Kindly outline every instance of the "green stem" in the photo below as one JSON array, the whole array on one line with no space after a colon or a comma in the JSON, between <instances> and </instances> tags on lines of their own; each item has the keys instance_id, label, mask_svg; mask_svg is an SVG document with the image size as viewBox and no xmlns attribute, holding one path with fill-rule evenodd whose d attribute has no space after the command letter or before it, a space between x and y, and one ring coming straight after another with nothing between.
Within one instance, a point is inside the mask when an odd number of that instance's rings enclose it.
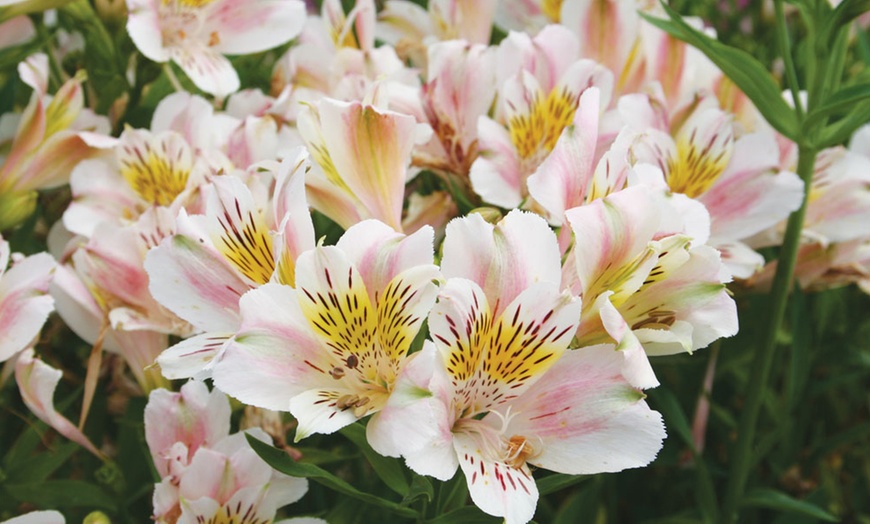
<instances>
[{"instance_id":1,"label":"green stem","mask_svg":"<svg viewBox=\"0 0 870 524\"><path fill-rule=\"evenodd\" d=\"M782 324L787 305L802 230L817 151L807 146L799 146L798 174L804 182L805 192L804 199L801 207L790 215L778 261L772 289L770 314L763 344L755 354L746 392L745 404L740 420L725 499L724 509L721 515L721 521L725 523L738 522L738 508L742 500L748 478L753 462L753 448L758 420L762 403L768 384L771 366L775 355L777 336Z\"/></svg>"},{"instance_id":2,"label":"green stem","mask_svg":"<svg viewBox=\"0 0 870 524\"><path fill-rule=\"evenodd\" d=\"M800 89L794 64L790 50L791 48L788 35L782 0L775 0L774 4L777 23L776 24L776 33L779 47L783 57L786 75L794 104L796 114L799 121L803 121L804 111L799 95Z\"/></svg>"}]
</instances>

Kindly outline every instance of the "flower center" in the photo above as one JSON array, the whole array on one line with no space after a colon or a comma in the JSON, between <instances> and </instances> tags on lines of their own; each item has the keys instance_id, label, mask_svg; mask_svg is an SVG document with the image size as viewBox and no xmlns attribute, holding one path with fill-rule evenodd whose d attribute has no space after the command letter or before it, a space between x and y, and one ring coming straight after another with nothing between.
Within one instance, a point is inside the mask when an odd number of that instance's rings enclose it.
<instances>
[{"instance_id":1,"label":"flower center","mask_svg":"<svg viewBox=\"0 0 870 524\"><path fill-rule=\"evenodd\" d=\"M169 159L152 150L148 150L144 155L139 154L132 159L121 162L121 174L138 195L147 202L160 206L169 206L185 188L190 174L190 170L175 164Z\"/></svg>"},{"instance_id":2,"label":"flower center","mask_svg":"<svg viewBox=\"0 0 870 524\"><path fill-rule=\"evenodd\" d=\"M542 12L554 23L560 23L561 19L561 8L564 0L543 0L541 7Z\"/></svg>"},{"instance_id":3,"label":"flower center","mask_svg":"<svg viewBox=\"0 0 870 524\"><path fill-rule=\"evenodd\" d=\"M563 87L556 87L544 98L539 92L530 105L530 111L526 114L517 114L510 119L508 125L511 140L521 158L537 164L537 160L549 153L554 147L563 129L572 123L579 98L576 94Z\"/></svg>"}]
</instances>

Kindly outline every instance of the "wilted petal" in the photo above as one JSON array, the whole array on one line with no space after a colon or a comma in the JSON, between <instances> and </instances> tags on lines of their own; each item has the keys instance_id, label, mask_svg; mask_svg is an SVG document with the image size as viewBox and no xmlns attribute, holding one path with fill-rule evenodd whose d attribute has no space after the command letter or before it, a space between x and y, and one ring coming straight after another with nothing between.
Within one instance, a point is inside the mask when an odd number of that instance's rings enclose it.
<instances>
[{"instance_id":1,"label":"wilted petal","mask_svg":"<svg viewBox=\"0 0 870 524\"><path fill-rule=\"evenodd\" d=\"M55 409L53 403L53 395L62 376L62 371L51 367L39 359L34 358L33 348L29 348L19 355L15 368L15 374L23 402L41 420L69 439L77 443L98 457L103 456L83 433L73 424Z\"/></svg>"}]
</instances>

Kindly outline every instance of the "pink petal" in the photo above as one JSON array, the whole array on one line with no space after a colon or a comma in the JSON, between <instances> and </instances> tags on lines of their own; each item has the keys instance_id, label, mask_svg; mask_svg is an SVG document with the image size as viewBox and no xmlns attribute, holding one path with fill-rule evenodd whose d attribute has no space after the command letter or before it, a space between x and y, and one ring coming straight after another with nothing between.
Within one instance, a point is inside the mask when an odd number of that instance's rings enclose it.
<instances>
[{"instance_id":1,"label":"pink petal","mask_svg":"<svg viewBox=\"0 0 870 524\"><path fill-rule=\"evenodd\" d=\"M291 287L275 284L267 284L246 294L240 303L243 320L242 327L234 342L228 346L221 360L216 365L213 372L215 383L220 389L248 404L280 411L288 411L290 398L324 381L324 377L330 381L334 380L328 374L334 361L323 347L320 338L314 334L300 308L296 292Z\"/></svg>"},{"instance_id":2,"label":"pink petal","mask_svg":"<svg viewBox=\"0 0 870 524\"><path fill-rule=\"evenodd\" d=\"M47 294L50 281L56 266L54 259L45 252L25 258L3 273L8 257L8 244L0 238L0 362L5 361L32 342L39 333L48 316L54 309L54 299Z\"/></svg>"},{"instance_id":3,"label":"pink petal","mask_svg":"<svg viewBox=\"0 0 870 524\"><path fill-rule=\"evenodd\" d=\"M219 0L210 6L203 30L205 34L217 33L219 41L214 47L216 52L229 54L250 54L264 51L285 43L299 35L305 21L305 4L298 0Z\"/></svg>"},{"instance_id":4,"label":"pink petal","mask_svg":"<svg viewBox=\"0 0 870 524\"><path fill-rule=\"evenodd\" d=\"M643 395L631 386L622 375L623 355L613 350L611 346L594 346L568 351L546 376L513 403L512 409L517 415L509 424L505 434L521 435L529 441L533 450L528 462L553 471L571 474L592 474L604 472L614 472L647 465L655 458L665 437L665 430L660 414L650 410L643 400Z\"/></svg>"},{"instance_id":5,"label":"pink petal","mask_svg":"<svg viewBox=\"0 0 870 524\"><path fill-rule=\"evenodd\" d=\"M505 305L513 301L516 296L533 283L544 281L555 282L561 271L560 253L555 235L544 220L538 215L514 210L495 226L488 223L477 213L451 221L448 225L445 240L443 245L442 270L446 278L457 277L467 278L474 281L483 288L491 304Z\"/></svg>"},{"instance_id":6,"label":"pink petal","mask_svg":"<svg viewBox=\"0 0 870 524\"><path fill-rule=\"evenodd\" d=\"M416 126L413 117L389 111L382 111L359 102L347 103L326 99L319 104L323 135L331 138L327 145L330 156L337 172L350 191L361 201L372 218L378 218L398 231L401 227L401 216L404 188Z\"/></svg>"}]
</instances>

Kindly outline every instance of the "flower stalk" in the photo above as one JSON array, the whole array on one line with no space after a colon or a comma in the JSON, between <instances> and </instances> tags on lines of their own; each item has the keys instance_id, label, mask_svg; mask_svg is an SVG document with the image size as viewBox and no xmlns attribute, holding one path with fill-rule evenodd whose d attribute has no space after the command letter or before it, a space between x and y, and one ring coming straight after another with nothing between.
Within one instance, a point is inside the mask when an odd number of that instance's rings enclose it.
<instances>
[{"instance_id":1,"label":"flower stalk","mask_svg":"<svg viewBox=\"0 0 870 524\"><path fill-rule=\"evenodd\" d=\"M732 464L721 521L725 523L738 522L738 507L743 496L749 474L753 464L753 453L756 429L764 395L766 391L774 358L778 333L781 327L788 302L804 218L806 213L809 192L817 151L813 147L799 146L798 168L797 173L805 183L805 196L801 207L790 215L778 261L771 294L770 316L762 346L755 355L746 393L746 401L738 427L737 441L734 448Z\"/></svg>"}]
</instances>

